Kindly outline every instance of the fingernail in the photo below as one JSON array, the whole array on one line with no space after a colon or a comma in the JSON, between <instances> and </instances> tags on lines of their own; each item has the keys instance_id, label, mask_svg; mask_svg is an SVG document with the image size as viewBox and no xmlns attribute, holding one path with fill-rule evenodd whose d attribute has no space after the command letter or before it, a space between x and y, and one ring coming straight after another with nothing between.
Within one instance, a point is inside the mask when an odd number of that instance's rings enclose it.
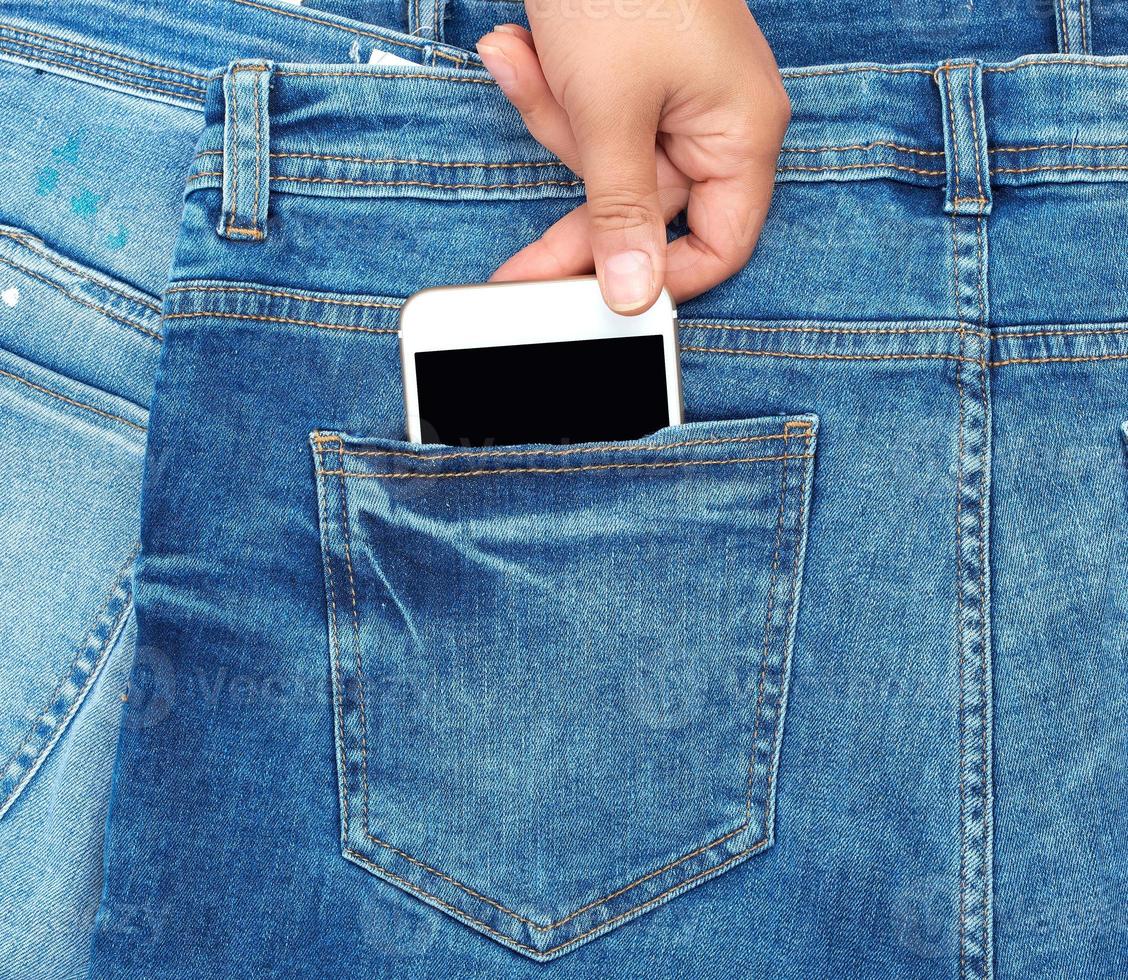
<instances>
[{"instance_id":1,"label":"fingernail","mask_svg":"<svg viewBox=\"0 0 1128 980\"><path fill-rule=\"evenodd\" d=\"M516 68L500 48L489 44L477 43L476 49L487 69L497 82L503 89L515 86L517 81L517 75Z\"/></svg>"},{"instance_id":2,"label":"fingernail","mask_svg":"<svg viewBox=\"0 0 1128 980\"><path fill-rule=\"evenodd\" d=\"M604 287L608 304L616 312L628 312L643 306L649 298L652 287L653 270L650 256L642 250L630 250L610 256L604 264Z\"/></svg>"},{"instance_id":3,"label":"fingernail","mask_svg":"<svg viewBox=\"0 0 1128 980\"><path fill-rule=\"evenodd\" d=\"M519 38L523 40L525 36L521 29L517 25L507 23L498 25L493 28L494 31L508 34Z\"/></svg>"}]
</instances>

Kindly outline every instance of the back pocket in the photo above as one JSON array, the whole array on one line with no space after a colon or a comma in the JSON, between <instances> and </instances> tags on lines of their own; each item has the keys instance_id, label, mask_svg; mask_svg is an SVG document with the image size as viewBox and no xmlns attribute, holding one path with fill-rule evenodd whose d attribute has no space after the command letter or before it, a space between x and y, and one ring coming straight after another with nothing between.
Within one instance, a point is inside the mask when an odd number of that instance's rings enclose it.
<instances>
[{"instance_id":1,"label":"back pocket","mask_svg":"<svg viewBox=\"0 0 1128 980\"><path fill-rule=\"evenodd\" d=\"M629 443L463 450L318 432L311 435L317 472L345 858L536 961L558 956L766 849L773 841L774 789L800 580L816 429L813 415L677 426Z\"/></svg>"}]
</instances>

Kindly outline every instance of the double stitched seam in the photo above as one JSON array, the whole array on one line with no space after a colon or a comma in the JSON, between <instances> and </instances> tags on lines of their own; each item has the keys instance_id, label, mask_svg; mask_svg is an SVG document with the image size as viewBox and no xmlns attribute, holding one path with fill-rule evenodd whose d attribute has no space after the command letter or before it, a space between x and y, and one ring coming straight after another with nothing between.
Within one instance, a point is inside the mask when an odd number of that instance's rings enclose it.
<instances>
[{"instance_id":1,"label":"double stitched seam","mask_svg":"<svg viewBox=\"0 0 1128 980\"><path fill-rule=\"evenodd\" d=\"M369 840L396 853L422 869L437 876L504 913L539 931L546 931L560 927L586 911L612 900L640 884L657 876L741 833L749 826L751 820L750 803L751 775L755 760L755 744L749 764L749 793L746 797L746 819L740 826L711 842L645 875L610 894L594 901L557 921L546 925L539 924L507 908L497 901L481 895L455 879L434 869L372 835L369 830L367 790L367 748L364 718L364 687L363 670L360 661L360 647L354 576L352 569L344 480L351 476L377 476L381 474L362 474L345 472L343 458L338 471L319 469L319 475L335 475L339 477L342 500L342 513L345 536L345 556L348 567L356 636L362 734L362 779L365 789L364 809L365 835ZM555 948L543 951L517 942L454 906L448 904L389 871L382 866L350 850L346 852L388 875L411 890L431 898L445 908L483 927L489 932L533 953L545 955L572 944L600 929L605 928L637 910L645 908L677 889L706 874L719 871L733 861L762 847L767 843L768 835L766 826L764 837L740 853L677 884L649 901L640 904ZM787 459L807 459L814 455L810 453L790 455L785 451L784 455L713 461L678 461L665 464L613 464L594 466L549 468L505 469L449 474L417 474L421 476L458 476L493 475L515 473L552 473L615 468L651 468L671 466L699 465L703 463L724 464L765 461L782 461L785 468ZM785 511L786 469L781 480L781 500L777 526L777 552L773 562L773 580L769 594L774 591L775 574L778 569L778 553L783 516ZM812 433L809 424L805 424L790 431L786 423L781 438L803 438L805 448L809 448ZM757 704L753 738L755 743L763 692L762 686ZM343 444L338 436L323 437L325 442L336 442L338 454L343 454ZM761 686L766 668L766 658L761 669ZM796 557L791 571L794 577L798 566ZM765 659L769 639L765 638ZM321 437L315 437L315 441L320 441Z\"/></svg>"},{"instance_id":2,"label":"double stitched seam","mask_svg":"<svg viewBox=\"0 0 1128 980\"><path fill-rule=\"evenodd\" d=\"M717 438L690 440L671 443L585 447L577 447L559 450L490 450L479 452L463 452L432 454L393 450L344 450L341 455L357 457L393 457L413 459L423 461L443 461L468 458L526 457L533 456L556 457L581 454L612 452L647 452L686 447L743 444L768 440L787 439L789 434L782 433L769 435L737 438Z\"/></svg>"},{"instance_id":3,"label":"double stitched seam","mask_svg":"<svg viewBox=\"0 0 1128 980\"><path fill-rule=\"evenodd\" d=\"M474 84L492 86L497 84L492 78L474 77L464 77L453 73L449 75L424 72L409 72L405 71L393 72L342 70L280 70L276 74L287 77L350 77L390 79L422 79L461 84ZM235 0L235 2L245 2L245 0Z\"/></svg>"},{"instance_id":4,"label":"double stitched seam","mask_svg":"<svg viewBox=\"0 0 1128 980\"><path fill-rule=\"evenodd\" d=\"M207 317L237 319L299 325L334 330L380 334L393 334L399 332L394 328L380 328L337 324L325 322L247 314L243 314L224 311L203 310L194 312L168 314L163 318L167 320L184 318Z\"/></svg>"},{"instance_id":5,"label":"double stitched seam","mask_svg":"<svg viewBox=\"0 0 1128 980\"><path fill-rule=\"evenodd\" d=\"M239 286L175 286L167 289L164 294L187 292L196 292L239 293L293 299L302 301L349 307L362 308L399 309L404 301L393 302L377 301L346 300L314 296L282 291Z\"/></svg>"},{"instance_id":6,"label":"double stitched seam","mask_svg":"<svg viewBox=\"0 0 1128 980\"><path fill-rule=\"evenodd\" d=\"M255 238L263 238L263 233L259 228L258 210L260 198L261 170L261 126L258 79L254 82L254 109L256 128L255 179L254 208L251 227L236 226L235 222L239 207L238 196L239 139L238 132L239 124L237 100L237 74L241 71L250 71L260 75L265 69L262 65L237 65L231 69L231 83L233 123L232 202L225 231L245 234Z\"/></svg>"},{"instance_id":7,"label":"double stitched seam","mask_svg":"<svg viewBox=\"0 0 1128 980\"><path fill-rule=\"evenodd\" d=\"M1010 147L1003 146L989 149L987 153L1016 153L1036 151L1050 149L1067 149L1071 150L1078 149L1102 151L1123 150L1128 148L1128 143L1114 144L1097 144L1075 143L1067 144L1051 143L1037 145Z\"/></svg>"},{"instance_id":8,"label":"double stitched seam","mask_svg":"<svg viewBox=\"0 0 1128 980\"><path fill-rule=\"evenodd\" d=\"M1091 362L1109 360L1119 360L1128 359L1128 354L1107 354L1103 355L1081 356L1053 356L1037 358L1016 358L994 361L990 362L990 367L998 367L1019 364L1073 363Z\"/></svg>"},{"instance_id":9,"label":"double stitched seam","mask_svg":"<svg viewBox=\"0 0 1128 980\"><path fill-rule=\"evenodd\" d=\"M959 136L956 127L950 81L950 68L940 68L944 73L945 90L947 95L949 122L949 128L951 135L951 146L953 158L954 186L954 200L960 200L960 171L958 153ZM957 319L960 313L957 309Z\"/></svg>"},{"instance_id":10,"label":"double stitched seam","mask_svg":"<svg viewBox=\"0 0 1128 980\"><path fill-rule=\"evenodd\" d=\"M956 594L956 635L958 654L959 709L958 713L960 828L961 843L958 910L960 978L966 977L966 950L965 946L966 926L967 853L965 824L966 818L966 789L964 776L966 752L964 725L965 719L965 694L962 613L963 604L961 585L962 548L961 525L965 405L961 366L956 369L958 404L955 528L956 572L955 576ZM962 309L959 280L959 259L957 239L957 216L952 214L951 225L953 256L953 289L957 318L962 323ZM959 346L962 361L966 339L961 335Z\"/></svg>"},{"instance_id":11,"label":"double stitched seam","mask_svg":"<svg viewBox=\"0 0 1128 980\"><path fill-rule=\"evenodd\" d=\"M926 150L909 147L882 140L877 140L864 144L857 144L833 146L825 146L808 148L790 147L785 146L781 148L781 153L809 153L832 152L861 151L870 151L880 148L889 148L901 152L915 155L935 157L941 157L945 154L943 150Z\"/></svg>"},{"instance_id":12,"label":"double stitched seam","mask_svg":"<svg viewBox=\"0 0 1128 980\"><path fill-rule=\"evenodd\" d=\"M32 62L62 68L83 75L118 84L128 88L142 90L197 103L201 105L206 101L200 96L191 96L181 92L126 80L111 74L95 71L89 68L80 68L68 61L60 61L47 58L42 55L29 53L23 50L0 45L0 51ZM122 70L105 66L107 70L116 72Z\"/></svg>"},{"instance_id":13,"label":"double stitched seam","mask_svg":"<svg viewBox=\"0 0 1128 980\"><path fill-rule=\"evenodd\" d=\"M716 347L682 346L682 351L687 352L713 353L750 356L759 356L815 360L841 360L846 361L855 360L870 361L893 360L935 360L956 361L969 360L960 354L920 353L890 354L833 354L803 353Z\"/></svg>"},{"instance_id":14,"label":"double stitched seam","mask_svg":"<svg viewBox=\"0 0 1128 980\"><path fill-rule=\"evenodd\" d=\"M688 329L731 330L758 333L813 333L817 334L872 335L956 334L960 332L957 328L947 327L915 328L875 328L855 327L845 328L825 327L773 326L745 324L702 323L689 320L681 320L681 326Z\"/></svg>"},{"instance_id":15,"label":"double stitched seam","mask_svg":"<svg viewBox=\"0 0 1128 980\"><path fill-rule=\"evenodd\" d=\"M365 695L364 673L359 626L359 617L354 574L351 556L351 541L347 507L346 489L343 478L339 478L338 488L341 499L341 515L344 534L345 555L350 594L359 698L359 722L361 734L362 765L361 769L363 821L366 833L369 825L369 807L367 745L367 729ZM338 442L338 452L343 451L343 443ZM343 458L340 460L340 471L344 470Z\"/></svg>"},{"instance_id":16,"label":"double stitched seam","mask_svg":"<svg viewBox=\"0 0 1128 980\"><path fill-rule=\"evenodd\" d=\"M126 56L106 49L79 43L70 40L11 26L7 24L0 24L0 31L35 38L52 42L58 47L46 50L55 50L59 47L75 48L116 60L201 81L206 81L207 75L182 70Z\"/></svg>"},{"instance_id":17,"label":"double stitched seam","mask_svg":"<svg viewBox=\"0 0 1128 980\"><path fill-rule=\"evenodd\" d=\"M404 187L423 187L441 189L478 189L482 190L515 189L548 186L576 187L582 184L582 180L546 180L522 182L504 182L491 184L469 183L444 183L404 180L395 181L385 180L363 180L289 176L271 176L271 181L335 185ZM206 171L194 175L188 178L189 182L204 178L223 177L222 172Z\"/></svg>"},{"instance_id":18,"label":"double stitched seam","mask_svg":"<svg viewBox=\"0 0 1128 980\"><path fill-rule=\"evenodd\" d=\"M1080 27L1081 33L1082 53L1089 54L1089 43L1087 34L1086 19L1087 14L1085 0L1080 0Z\"/></svg>"},{"instance_id":19,"label":"double stitched seam","mask_svg":"<svg viewBox=\"0 0 1128 980\"><path fill-rule=\"evenodd\" d=\"M976 166L977 186L977 198L978 210L981 215L986 202L984 192L980 158L981 154L981 148L979 144L979 124L974 95L974 68L968 71L968 101L972 133L973 149Z\"/></svg>"},{"instance_id":20,"label":"double stitched seam","mask_svg":"<svg viewBox=\"0 0 1128 980\"><path fill-rule=\"evenodd\" d=\"M78 63L89 65L132 78L136 78L148 81L159 82L164 85L176 88L186 89L196 95L202 94L203 90L201 86L167 79L154 78L151 74L141 74L101 61L97 61L68 52L61 51L57 49L14 38L5 38L0 34L0 39L7 40L9 44L24 48L48 52ZM0 25L0 33L6 29ZM28 57L39 58L35 54Z\"/></svg>"},{"instance_id":21,"label":"double stitched seam","mask_svg":"<svg viewBox=\"0 0 1128 980\"><path fill-rule=\"evenodd\" d=\"M1070 46L1068 26L1068 22L1065 7L1065 0L1057 0L1059 16L1059 21L1062 37L1062 44L1063 52L1070 53Z\"/></svg>"},{"instance_id":22,"label":"double stitched seam","mask_svg":"<svg viewBox=\"0 0 1128 980\"><path fill-rule=\"evenodd\" d=\"M490 162L478 161L462 161L446 162L415 159L379 158L297 152L285 152L279 151L270 153L270 159L309 159L375 165L399 164L441 168L489 168L510 169L533 168L562 168L563 164L559 160L545 161ZM222 155L222 150L202 150L195 155L195 159L212 156Z\"/></svg>"},{"instance_id":23,"label":"double stitched seam","mask_svg":"<svg viewBox=\"0 0 1128 980\"><path fill-rule=\"evenodd\" d=\"M1022 168L1003 168L999 167L993 168L993 173L1017 173L1083 171L1095 172L1116 171L1128 170L1128 165L1047 165Z\"/></svg>"},{"instance_id":24,"label":"double stitched seam","mask_svg":"<svg viewBox=\"0 0 1128 980\"><path fill-rule=\"evenodd\" d=\"M81 660L86 656L96 655L96 651L87 651L88 646L117 593L128 574L140 550L140 543L137 543L124 564L119 568L107 593L103 604L91 621L89 628L84 638L77 648L76 656L59 678L58 682L43 708L38 712L33 722L19 741L17 749L0 768L0 776L7 772L19 758L41 724L42 717L50 713L53 705ZM80 698L88 688L92 677L88 677L79 693ZM130 607L127 603L123 614Z\"/></svg>"},{"instance_id":25,"label":"double stitched seam","mask_svg":"<svg viewBox=\"0 0 1128 980\"><path fill-rule=\"evenodd\" d=\"M1046 60L1022 62L1016 65L987 67L981 69L986 73L1007 73L1030 68L1052 68L1058 65L1070 65L1098 69L1128 69L1128 63L1117 62L1112 63L1076 58L1051 58Z\"/></svg>"},{"instance_id":26,"label":"double stitched seam","mask_svg":"<svg viewBox=\"0 0 1128 980\"><path fill-rule=\"evenodd\" d=\"M862 163L833 166L778 166L776 172L833 172L850 171L864 169L889 169L929 176L942 176L946 171L916 168L898 164L882 162L874 162L872 163Z\"/></svg>"},{"instance_id":27,"label":"double stitched seam","mask_svg":"<svg viewBox=\"0 0 1128 980\"><path fill-rule=\"evenodd\" d=\"M340 774L343 833L347 839L349 820L349 782L344 725L344 710L340 663L340 647L335 584L332 569L331 549L327 546L323 549L323 561L325 569L329 608L331 653L334 675L337 729L338 761ZM323 536L327 545L329 532L327 497L327 487L323 484L321 490L321 510L323 525ZM323 455L325 451L321 442L317 442L318 469L324 469Z\"/></svg>"},{"instance_id":28,"label":"double stitched seam","mask_svg":"<svg viewBox=\"0 0 1128 980\"><path fill-rule=\"evenodd\" d=\"M22 376L0 368L0 375L22 384L34 390L70 405L93 413L111 420L116 421L141 432L147 431L145 426L123 417L69 397L59 392L36 383Z\"/></svg>"},{"instance_id":29,"label":"double stitched seam","mask_svg":"<svg viewBox=\"0 0 1128 980\"><path fill-rule=\"evenodd\" d=\"M987 678L990 667L988 660L987 610L987 556L988 454L991 439L987 366L985 350L980 358L980 390L984 405L980 455L978 517L979 553L980 709L981 739L981 799L983 830L982 877L982 929L981 942L985 977L989 971L986 964L990 961L989 932L991 917L990 895L991 883L991 839L987 831L989 806L988 737L988 692ZM983 217L979 214L976 218L977 250L977 292L979 308L979 324L982 329L987 327L986 304L984 289Z\"/></svg>"},{"instance_id":30,"label":"double stitched seam","mask_svg":"<svg viewBox=\"0 0 1128 980\"><path fill-rule=\"evenodd\" d=\"M132 329L160 341L161 336L158 332L135 322L105 307L88 300L70 291L63 286L23 265L0 255L0 263L14 268L33 279L51 287L74 302L98 312Z\"/></svg>"},{"instance_id":31,"label":"double stitched seam","mask_svg":"<svg viewBox=\"0 0 1128 980\"><path fill-rule=\"evenodd\" d=\"M809 455L779 455L764 457L743 457L721 460L693 460L658 463L634 463L592 464L569 467L530 467L487 469L447 473L367 473L344 471L325 471L324 475L337 475L349 478L364 479L448 479L483 476L562 473L590 471L629 469L666 469L682 467L728 465L741 463L777 461L787 458L810 458Z\"/></svg>"},{"instance_id":32,"label":"double stitched seam","mask_svg":"<svg viewBox=\"0 0 1128 980\"><path fill-rule=\"evenodd\" d=\"M79 267L65 261L40 247L42 243L32 236L0 230L0 237L9 238L17 242L34 254L56 266L103 289L116 295L127 301L144 307L156 313L161 313L159 305L128 294L110 285L100 281Z\"/></svg>"}]
</instances>

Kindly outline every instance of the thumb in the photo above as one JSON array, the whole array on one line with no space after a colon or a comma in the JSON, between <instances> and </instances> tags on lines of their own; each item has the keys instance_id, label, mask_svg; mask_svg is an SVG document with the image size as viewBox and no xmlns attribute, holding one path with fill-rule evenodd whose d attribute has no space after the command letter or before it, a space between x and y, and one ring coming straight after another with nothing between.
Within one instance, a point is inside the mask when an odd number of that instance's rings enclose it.
<instances>
[{"instance_id":1,"label":"thumb","mask_svg":"<svg viewBox=\"0 0 1128 980\"><path fill-rule=\"evenodd\" d=\"M571 119L585 180L591 248L603 296L610 309L623 314L638 314L650 307L657 297L664 281L666 260L666 226L658 193L656 151L657 111L649 114L634 107L617 106L614 115L604 110L593 116L585 113Z\"/></svg>"}]
</instances>

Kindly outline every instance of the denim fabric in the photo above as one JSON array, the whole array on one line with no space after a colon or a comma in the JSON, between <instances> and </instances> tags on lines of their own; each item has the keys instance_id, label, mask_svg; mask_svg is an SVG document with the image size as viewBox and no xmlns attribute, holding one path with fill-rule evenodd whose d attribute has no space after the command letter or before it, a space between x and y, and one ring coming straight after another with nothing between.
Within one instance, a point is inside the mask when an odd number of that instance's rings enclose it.
<instances>
[{"instance_id":1,"label":"denim fabric","mask_svg":"<svg viewBox=\"0 0 1128 980\"><path fill-rule=\"evenodd\" d=\"M843 14L783 5L757 12L783 63L853 62L785 72L795 112L763 241L745 271L681 310L687 425L633 443L470 453L405 445L395 330L401 300L422 286L477 280L578 202L583 185L532 141L465 46L502 4L450 3L443 18L371 4L214 0L177 5L94 0L0 6L2 340L4 711L0 721L7 812L0 821L0 976L80 976L100 888L109 757L120 742L91 977L237 976L984 977L1120 977L1128 970L1125 681L1128 676L1128 274L1121 245L1128 208L1128 58L1087 56L1121 51L1123 4L956 5L942 15L968 31L920 29L921 9ZM148 429L139 563L131 590L140 451ZM373 48L411 58L418 68L365 66Z\"/></svg>"},{"instance_id":2,"label":"denim fabric","mask_svg":"<svg viewBox=\"0 0 1128 980\"><path fill-rule=\"evenodd\" d=\"M404 444L395 314L404 296L428 284L476 280L576 202L581 185L530 140L491 82L475 67L312 66L251 59L211 78L164 311L165 336L150 433L137 604L147 654L121 748L94 975L175 978L222 974L453 976L1117 977L1126 969L1124 828L1127 479L1120 428L1128 413L1125 278L1119 240L1128 205L1124 120L1128 60L1059 54L1000 64L841 65L785 72L794 110L774 205L758 251L745 271L681 309L687 425L632 444L466 451Z\"/></svg>"}]
</instances>

